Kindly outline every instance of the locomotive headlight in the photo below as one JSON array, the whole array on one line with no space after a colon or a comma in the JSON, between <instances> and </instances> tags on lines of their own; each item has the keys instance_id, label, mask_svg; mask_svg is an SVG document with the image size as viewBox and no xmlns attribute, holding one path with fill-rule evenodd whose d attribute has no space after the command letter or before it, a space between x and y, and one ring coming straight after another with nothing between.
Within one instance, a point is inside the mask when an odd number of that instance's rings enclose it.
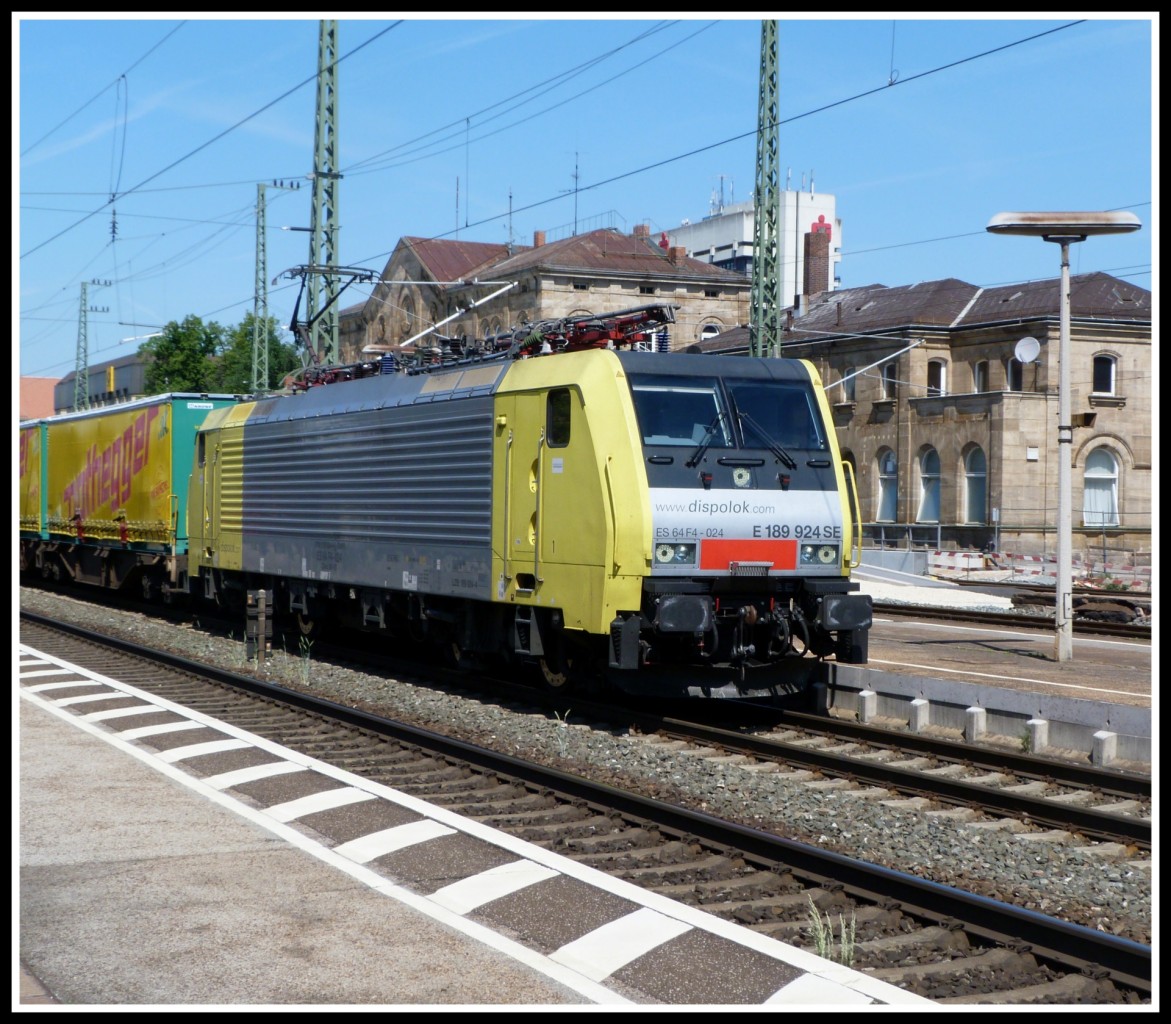
<instances>
[{"instance_id":1,"label":"locomotive headlight","mask_svg":"<svg viewBox=\"0 0 1171 1024\"><path fill-rule=\"evenodd\" d=\"M661 543L656 546L655 553L655 562L659 564L680 565L693 565L696 560L696 545L692 543L673 544Z\"/></svg>"},{"instance_id":2,"label":"locomotive headlight","mask_svg":"<svg viewBox=\"0 0 1171 1024\"><path fill-rule=\"evenodd\" d=\"M816 565L827 566L835 564L839 559L839 549L837 545L823 544L803 544L800 550L800 562L804 565Z\"/></svg>"}]
</instances>

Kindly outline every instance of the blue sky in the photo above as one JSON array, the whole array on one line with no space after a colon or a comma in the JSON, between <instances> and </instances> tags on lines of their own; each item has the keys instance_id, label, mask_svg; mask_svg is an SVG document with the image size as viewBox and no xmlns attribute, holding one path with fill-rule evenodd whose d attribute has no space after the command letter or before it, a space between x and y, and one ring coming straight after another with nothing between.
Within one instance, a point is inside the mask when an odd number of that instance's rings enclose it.
<instances>
[{"instance_id":1,"label":"blue sky","mask_svg":"<svg viewBox=\"0 0 1171 1024\"><path fill-rule=\"evenodd\" d=\"M191 315L235 325L253 306L257 184L302 179L300 192L267 189L267 277L308 261L308 233L280 230L310 223L318 22L176 15L149 20L14 16L14 280L20 374L60 378L75 367L81 282L89 282L88 348L90 364L130 353L159 325ZM760 43L760 15L661 21L654 15L590 20L338 18L340 263L379 270L404 234L528 244L537 228L554 237L597 226L669 228L705 217L722 186L725 202L750 200L754 182ZM983 229L992 215L1005 210L1130 210L1144 225L1135 235L1095 238L1072 248L1072 272L1104 271L1153 291L1152 257L1158 230L1152 146L1154 119L1153 13L1037 21L996 16L781 19L780 23L780 160L788 181L834 195L842 225L841 286L900 285L949 277L987 286L1058 276L1058 249L1037 239L994 237ZM288 323L297 284L282 278L269 292L269 313ZM364 292L354 285L342 303L360 302Z\"/></svg>"}]
</instances>

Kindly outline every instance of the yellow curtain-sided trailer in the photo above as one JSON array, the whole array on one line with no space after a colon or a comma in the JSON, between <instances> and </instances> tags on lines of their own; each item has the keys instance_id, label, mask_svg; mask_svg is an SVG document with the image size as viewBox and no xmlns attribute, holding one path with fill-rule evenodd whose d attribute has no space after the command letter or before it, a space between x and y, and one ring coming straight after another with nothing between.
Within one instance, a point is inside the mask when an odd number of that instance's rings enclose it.
<instances>
[{"instance_id":1,"label":"yellow curtain-sided trailer","mask_svg":"<svg viewBox=\"0 0 1171 1024\"><path fill-rule=\"evenodd\" d=\"M187 530L186 501L196 430L210 411L237 403L237 396L172 393L48 418L21 429L21 507L22 569L39 570L45 577L69 579L118 589L140 580L146 593L159 589L166 593L186 585Z\"/></svg>"}]
</instances>

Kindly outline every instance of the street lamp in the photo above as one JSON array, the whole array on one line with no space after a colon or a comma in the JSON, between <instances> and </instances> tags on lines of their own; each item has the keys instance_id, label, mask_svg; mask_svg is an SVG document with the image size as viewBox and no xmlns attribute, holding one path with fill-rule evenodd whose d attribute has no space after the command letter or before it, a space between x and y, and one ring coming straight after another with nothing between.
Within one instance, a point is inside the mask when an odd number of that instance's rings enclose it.
<instances>
[{"instance_id":1,"label":"street lamp","mask_svg":"<svg viewBox=\"0 0 1171 1024\"><path fill-rule=\"evenodd\" d=\"M1092 235L1126 233L1138 230L1141 225L1136 215L1126 212L1006 212L995 215L985 228L995 234L1036 236L1061 246L1058 437L1058 523L1055 610L1055 661L1062 662L1072 660L1072 422L1070 412L1070 297L1069 246Z\"/></svg>"}]
</instances>

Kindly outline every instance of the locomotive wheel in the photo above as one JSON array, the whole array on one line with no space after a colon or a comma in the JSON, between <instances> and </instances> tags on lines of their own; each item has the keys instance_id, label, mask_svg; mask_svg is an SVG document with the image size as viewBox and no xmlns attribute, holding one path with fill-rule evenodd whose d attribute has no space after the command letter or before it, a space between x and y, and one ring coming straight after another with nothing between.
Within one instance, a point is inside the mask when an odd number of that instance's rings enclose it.
<instances>
[{"instance_id":1,"label":"locomotive wheel","mask_svg":"<svg viewBox=\"0 0 1171 1024\"><path fill-rule=\"evenodd\" d=\"M542 679L546 687L553 690L561 690L566 688L571 684L573 666L572 659L564 658L540 658L538 664Z\"/></svg>"},{"instance_id":2,"label":"locomotive wheel","mask_svg":"<svg viewBox=\"0 0 1171 1024\"><path fill-rule=\"evenodd\" d=\"M300 612L295 613L295 621L298 635L306 639L315 639L320 633L320 624L318 619Z\"/></svg>"}]
</instances>

